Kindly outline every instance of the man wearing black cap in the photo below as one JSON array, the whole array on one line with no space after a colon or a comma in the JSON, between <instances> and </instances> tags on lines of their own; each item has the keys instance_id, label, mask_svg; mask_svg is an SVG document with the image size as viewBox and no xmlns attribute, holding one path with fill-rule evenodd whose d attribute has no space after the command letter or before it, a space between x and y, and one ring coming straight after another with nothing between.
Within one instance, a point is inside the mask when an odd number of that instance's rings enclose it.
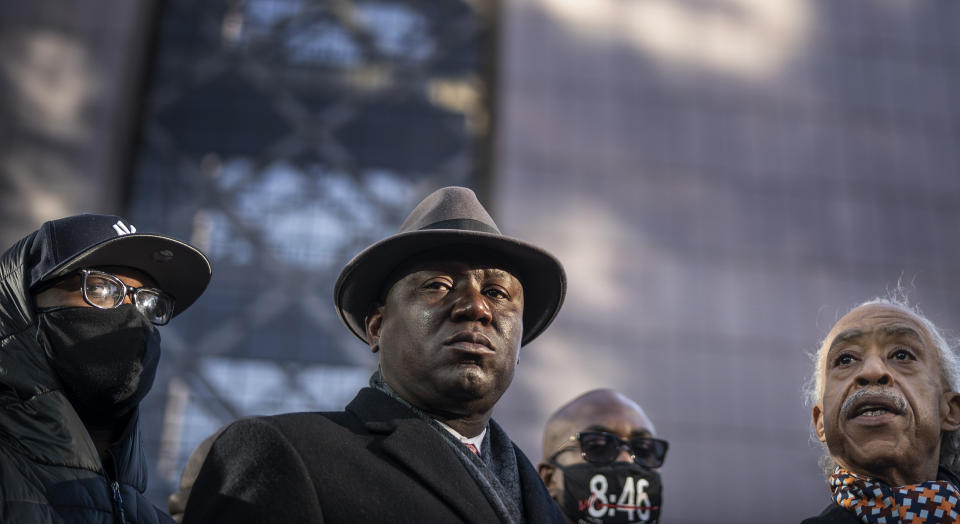
<instances>
[{"instance_id":1,"label":"man wearing black cap","mask_svg":"<svg viewBox=\"0 0 960 524\"><path fill-rule=\"evenodd\" d=\"M155 326L165 324L199 298L210 278L212 268L204 255L188 244L166 236L136 232L135 228L114 215L78 215L48 222L0 255L0 523L148 523L173 522L145 499L146 467L139 435L138 406L152 385L160 353L160 338Z\"/></svg>"},{"instance_id":2,"label":"man wearing black cap","mask_svg":"<svg viewBox=\"0 0 960 524\"><path fill-rule=\"evenodd\" d=\"M564 522L530 462L492 419L493 407L512 381L520 347L544 331L559 309L565 292L565 275L558 261L540 248L503 236L471 190L449 186L431 194L414 209L397 234L370 246L346 265L335 286L335 305L346 326L379 356L379 369L343 412L293 414L249 419L232 424L214 442L187 503L183 523L438 522Z\"/></svg>"}]
</instances>

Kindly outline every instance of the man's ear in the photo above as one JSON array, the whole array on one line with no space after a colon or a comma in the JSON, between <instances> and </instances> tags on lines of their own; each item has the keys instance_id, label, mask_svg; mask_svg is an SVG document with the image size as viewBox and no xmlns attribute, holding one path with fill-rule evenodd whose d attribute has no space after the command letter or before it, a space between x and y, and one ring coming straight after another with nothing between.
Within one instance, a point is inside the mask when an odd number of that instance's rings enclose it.
<instances>
[{"instance_id":1,"label":"man's ear","mask_svg":"<svg viewBox=\"0 0 960 524\"><path fill-rule=\"evenodd\" d=\"M821 443L826 441L824 428L822 407L818 404L812 408L812 417L818 439Z\"/></svg>"},{"instance_id":2,"label":"man's ear","mask_svg":"<svg viewBox=\"0 0 960 524\"><path fill-rule=\"evenodd\" d=\"M545 462L540 462L537 467L538 473L545 486L553 499L559 503L559 483L556 475L557 471L555 467Z\"/></svg>"},{"instance_id":3,"label":"man's ear","mask_svg":"<svg viewBox=\"0 0 960 524\"><path fill-rule=\"evenodd\" d=\"M947 391L941 395L941 431L951 432L960 429L960 393L952 392Z\"/></svg>"},{"instance_id":4,"label":"man's ear","mask_svg":"<svg viewBox=\"0 0 960 524\"><path fill-rule=\"evenodd\" d=\"M554 471L554 467L544 462L540 462L537 467L537 471L545 485L549 485L551 479Z\"/></svg>"},{"instance_id":5,"label":"man's ear","mask_svg":"<svg viewBox=\"0 0 960 524\"><path fill-rule=\"evenodd\" d=\"M373 353L379 352L379 345L383 316L383 306L377 305L372 308L365 318L365 332L368 344Z\"/></svg>"}]
</instances>

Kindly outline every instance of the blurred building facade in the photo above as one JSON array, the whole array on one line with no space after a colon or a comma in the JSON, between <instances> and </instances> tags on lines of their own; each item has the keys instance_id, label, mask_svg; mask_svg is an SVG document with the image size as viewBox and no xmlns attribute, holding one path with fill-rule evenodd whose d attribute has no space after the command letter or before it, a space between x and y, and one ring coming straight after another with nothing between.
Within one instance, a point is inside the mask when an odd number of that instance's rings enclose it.
<instances>
[{"instance_id":1,"label":"blurred building facade","mask_svg":"<svg viewBox=\"0 0 960 524\"><path fill-rule=\"evenodd\" d=\"M0 8L0 137L0 235L6 246L47 219L79 211L122 212L141 230L160 230L196 242L214 261L214 279L206 296L162 332L166 352L156 386L144 405L151 462L150 497L163 506L192 447L222 424L241 415L340 408L367 379L376 361L339 323L332 306L331 287L342 265L362 247L394 230L414 203L438 185L474 186L505 232L537 243L556 253L568 269L569 295L553 327L522 352L517 378L494 414L531 458L539 457L541 427L550 411L590 387L613 386L642 404L672 447L664 468L664 523L796 521L819 512L829 500L802 392L817 342L848 307L901 286L948 335L960 329L953 232L960 219L960 84L960 8L949 2L921 4L730 0L694 3L548 0L319 2L288 0L126 2L97 0L80 7L47 0Z\"/></svg>"},{"instance_id":2,"label":"blurred building facade","mask_svg":"<svg viewBox=\"0 0 960 524\"><path fill-rule=\"evenodd\" d=\"M341 409L367 381L377 363L372 353L342 326L332 306L332 285L346 261L370 243L393 232L416 202L434 187L452 184L485 187L489 142L490 88L485 80L492 56L491 12L476 10L466 3L442 1L353 3L259 0L196 3L188 0L165 2L144 118L144 132L130 200L131 220L163 225L164 230L184 232L215 261L215 277L209 291L178 327L161 383L168 394L151 397L162 416L156 474L164 491L176 482L188 455L203 438L238 416L292 411Z\"/></svg>"}]
</instances>

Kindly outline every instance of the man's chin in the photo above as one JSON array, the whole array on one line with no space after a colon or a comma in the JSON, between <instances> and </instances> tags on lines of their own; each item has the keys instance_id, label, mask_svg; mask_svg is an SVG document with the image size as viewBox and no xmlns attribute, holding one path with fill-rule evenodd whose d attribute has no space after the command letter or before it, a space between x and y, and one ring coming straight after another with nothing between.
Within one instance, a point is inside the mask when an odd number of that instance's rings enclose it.
<instances>
[{"instance_id":1,"label":"man's chin","mask_svg":"<svg viewBox=\"0 0 960 524\"><path fill-rule=\"evenodd\" d=\"M460 364L454 372L448 386L451 392L460 392L460 395L470 398L481 398L489 393L492 381L488 374L479 366L472 364Z\"/></svg>"},{"instance_id":2,"label":"man's chin","mask_svg":"<svg viewBox=\"0 0 960 524\"><path fill-rule=\"evenodd\" d=\"M495 377L479 366L472 364L459 364L450 374L445 382L444 392L450 399L454 399L458 402L468 403L481 402L496 402L505 390L506 386L501 387Z\"/></svg>"},{"instance_id":3,"label":"man's chin","mask_svg":"<svg viewBox=\"0 0 960 524\"><path fill-rule=\"evenodd\" d=\"M879 476L892 469L899 469L910 464L915 458L913 451L906 443L895 443L885 440L876 439L861 443L856 450L847 457L841 458L835 457L836 461L851 472L861 475L873 477Z\"/></svg>"}]
</instances>

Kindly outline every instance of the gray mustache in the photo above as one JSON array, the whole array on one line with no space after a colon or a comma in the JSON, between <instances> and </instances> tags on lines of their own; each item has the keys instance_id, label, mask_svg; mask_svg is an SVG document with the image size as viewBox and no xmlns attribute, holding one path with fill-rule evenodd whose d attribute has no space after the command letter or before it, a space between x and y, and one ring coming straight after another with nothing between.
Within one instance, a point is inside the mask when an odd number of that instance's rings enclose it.
<instances>
[{"instance_id":1,"label":"gray mustache","mask_svg":"<svg viewBox=\"0 0 960 524\"><path fill-rule=\"evenodd\" d=\"M906 402L901 396L889 389L883 388L870 388L859 390L845 399L841 407L841 417L848 418L850 411L854 405L865 396L878 397L883 397L895 406L898 412L902 413L906 411Z\"/></svg>"}]
</instances>

